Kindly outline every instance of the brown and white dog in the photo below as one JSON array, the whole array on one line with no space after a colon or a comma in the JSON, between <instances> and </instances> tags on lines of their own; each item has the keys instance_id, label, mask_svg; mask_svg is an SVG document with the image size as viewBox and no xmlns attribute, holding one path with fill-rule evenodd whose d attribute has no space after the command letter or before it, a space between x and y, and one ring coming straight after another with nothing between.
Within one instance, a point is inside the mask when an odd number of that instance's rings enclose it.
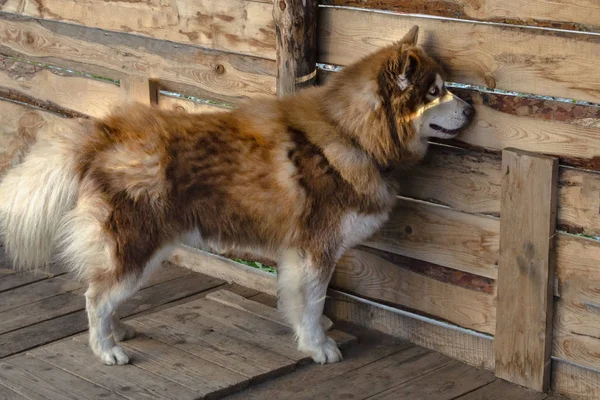
<instances>
[{"instance_id":1,"label":"brown and white dog","mask_svg":"<svg viewBox=\"0 0 600 400\"><path fill-rule=\"evenodd\" d=\"M0 229L7 252L19 268L36 268L56 259L67 264L89 285L86 295L91 347L105 364L127 364L130 358L116 342L131 337L135 332L120 321L114 312L120 304L133 294L178 243L247 249L278 258L278 297L284 314L294 328L300 350L307 352L318 363L335 363L343 358L334 341L327 337L320 323L327 286L337 262L344 252L372 235L387 219L396 198L393 181L385 172L392 167L410 165L424 157L430 137L451 138L470 121L474 108L446 90L441 68L416 45L418 27L414 27L401 41L372 54L336 74L322 87L310 88L284 98L254 100L230 112L207 114L182 114L139 105L125 107L100 120L74 121L69 129L42 134L23 162L8 172L0 183Z\"/></svg>"}]
</instances>

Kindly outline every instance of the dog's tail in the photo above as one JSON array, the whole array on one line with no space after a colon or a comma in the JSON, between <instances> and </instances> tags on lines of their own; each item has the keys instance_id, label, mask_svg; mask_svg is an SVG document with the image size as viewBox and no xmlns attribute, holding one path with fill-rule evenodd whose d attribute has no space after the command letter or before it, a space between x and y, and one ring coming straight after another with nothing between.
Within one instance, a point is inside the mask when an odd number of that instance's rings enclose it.
<instances>
[{"instance_id":1,"label":"dog's tail","mask_svg":"<svg viewBox=\"0 0 600 400\"><path fill-rule=\"evenodd\" d=\"M7 172L0 182L0 235L3 239L6 252L13 260L15 267L23 269L32 269L50 264L58 231L63 216L74 207L77 198L79 183L77 168L77 148L83 144L78 142L77 133L68 131L53 131L49 128L38 136L38 141L34 144L22 163ZM74 120L70 127L81 130Z\"/></svg>"}]
</instances>

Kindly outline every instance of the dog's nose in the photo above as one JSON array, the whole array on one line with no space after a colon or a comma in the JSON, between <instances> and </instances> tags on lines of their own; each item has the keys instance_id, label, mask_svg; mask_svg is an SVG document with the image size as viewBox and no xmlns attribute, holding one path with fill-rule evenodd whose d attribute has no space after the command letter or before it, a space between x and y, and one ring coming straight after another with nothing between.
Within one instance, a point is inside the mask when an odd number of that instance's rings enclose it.
<instances>
[{"instance_id":1,"label":"dog's nose","mask_svg":"<svg viewBox=\"0 0 600 400\"><path fill-rule=\"evenodd\" d=\"M470 105L468 105L463 111L466 117L472 117L474 113L474 107L473 107Z\"/></svg>"}]
</instances>

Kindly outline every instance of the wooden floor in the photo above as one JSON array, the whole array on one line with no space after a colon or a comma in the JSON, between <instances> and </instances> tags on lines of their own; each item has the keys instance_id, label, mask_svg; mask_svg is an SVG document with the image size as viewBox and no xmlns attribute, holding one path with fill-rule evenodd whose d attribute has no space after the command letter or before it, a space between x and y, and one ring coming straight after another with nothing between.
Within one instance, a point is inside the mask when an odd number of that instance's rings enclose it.
<instances>
[{"instance_id":1,"label":"wooden floor","mask_svg":"<svg viewBox=\"0 0 600 400\"><path fill-rule=\"evenodd\" d=\"M274 298L173 266L162 267L144 288L120 310L120 315L138 330L138 337L123 343L132 360L132 366L103 366L92 356L86 342L87 323L84 308L83 288L71 280L69 273L55 266L45 273L19 273L0 265L0 399L184 399L207 398L252 399L459 399L463 400L486 399L542 400L554 397L529 391L496 379L492 373L471 367L426 349L373 332L341 324L329 334L342 344L346 360L334 365L315 365L303 354L297 352L291 335L274 308Z\"/></svg>"}]
</instances>

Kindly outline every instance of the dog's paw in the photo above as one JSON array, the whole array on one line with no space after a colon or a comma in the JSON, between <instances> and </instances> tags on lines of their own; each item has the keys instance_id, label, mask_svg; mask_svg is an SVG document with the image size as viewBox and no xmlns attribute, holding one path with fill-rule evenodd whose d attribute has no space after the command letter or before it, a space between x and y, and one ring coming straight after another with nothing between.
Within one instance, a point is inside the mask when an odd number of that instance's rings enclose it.
<instances>
[{"instance_id":1,"label":"dog's paw","mask_svg":"<svg viewBox=\"0 0 600 400\"><path fill-rule=\"evenodd\" d=\"M335 363L341 361L343 358L341 352L333 339L328 336L325 341L321 344L313 346L301 345L299 346L299 350L309 354L315 363L323 364L330 363Z\"/></svg>"},{"instance_id":2,"label":"dog's paw","mask_svg":"<svg viewBox=\"0 0 600 400\"><path fill-rule=\"evenodd\" d=\"M113 324L112 329L113 333L113 337L115 341L120 341L132 339L136 336L136 330L132 327L120 321Z\"/></svg>"},{"instance_id":3,"label":"dog's paw","mask_svg":"<svg viewBox=\"0 0 600 400\"><path fill-rule=\"evenodd\" d=\"M100 353L100 357L103 363L107 365L124 365L129 363L129 357L122 347L116 345L111 348Z\"/></svg>"}]
</instances>

